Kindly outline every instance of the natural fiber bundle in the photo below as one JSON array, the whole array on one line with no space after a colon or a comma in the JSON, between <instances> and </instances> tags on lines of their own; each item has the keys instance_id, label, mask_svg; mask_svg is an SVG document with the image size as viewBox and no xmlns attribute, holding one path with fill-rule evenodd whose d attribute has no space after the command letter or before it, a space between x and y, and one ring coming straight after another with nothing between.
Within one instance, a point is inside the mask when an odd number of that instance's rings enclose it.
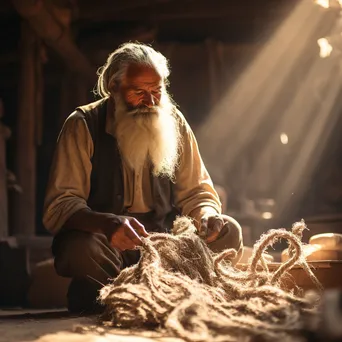
<instances>
[{"instance_id":1,"label":"natural fiber bundle","mask_svg":"<svg viewBox=\"0 0 342 342\"><path fill-rule=\"evenodd\" d=\"M270 231L255 244L253 256L248 270L244 272L236 270L230 262L236 255L236 250L226 250L219 254L212 253L204 241L195 234L195 229L190 220L185 218L180 218L175 223L174 234L155 234L144 240L141 250L142 254L139 263L122 271L119 276L101 290L100 300L107 306L103 319L111 322L114 326L128 328L164 328L166 334L182 338L187 341L296 341L303 341L300 337L315 314L313 300L297 297L280 289L281 279L288 269L298 261L306 265L305 269L311 272L304 259L301 258L301 240L296 236L306 227L302 221L294 226L295 234L282 229ZM292 258L274 273L268 272L267 266L262 257L262 252L279 238L284 238L288 240L293 252ZM259 264L263 267L263 271L257 271Z\"/></svg>"}]
</instances>

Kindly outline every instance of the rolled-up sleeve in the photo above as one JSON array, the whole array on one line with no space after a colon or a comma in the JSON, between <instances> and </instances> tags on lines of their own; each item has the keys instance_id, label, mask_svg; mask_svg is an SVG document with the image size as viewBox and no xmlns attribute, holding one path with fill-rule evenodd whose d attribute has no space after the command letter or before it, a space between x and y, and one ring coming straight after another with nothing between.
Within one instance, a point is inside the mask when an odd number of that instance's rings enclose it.
<instances>
[{"instance_id":1,"label":"rolled-up sleeve","mask_svg":"<svg viewBox=\"0 0 342 342\"><path fill-rule=\"evenodd\" d=\"M185 120L182 120L181 131L182 141L182 145L179 166L176 172L176 181L174 185L174 193L175 205L181 209L183 215L191 216L190 214L195 212L200 213L207 211L213 213L221 213L221 204L217 193L214 188L211 178L201 158L196 139L190 127Z\"/></svg>"},{"instance_id":2,"label":"rolled-up sleeve","mask_svg":"<svg viewBox=\"0 0 342 342\"><path fill-rule=\"evenodd\" d=\"M57 233L69 217L77 211L84 208L88 208L87 201L90 190L90 176L92 168L91 159L93 152L93 143L85 120L81 112L76 111L67 118L58 137L53 159L44 203L43 221L44 227L53 234Z\"/></svg>"}]
</instances>

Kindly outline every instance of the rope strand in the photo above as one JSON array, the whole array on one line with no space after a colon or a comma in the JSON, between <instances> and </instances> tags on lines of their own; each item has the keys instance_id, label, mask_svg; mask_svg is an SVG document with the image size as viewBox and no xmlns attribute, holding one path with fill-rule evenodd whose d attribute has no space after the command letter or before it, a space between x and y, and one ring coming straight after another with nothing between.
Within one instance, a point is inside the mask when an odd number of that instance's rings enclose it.
<instances>
[{"instance_id":1,"label":"rope strand","mask_svg":"<svg viewBox=\"0 0 342 342\"><path fill-rule=\"evenodd\" d=\"M119 276L101 290L99 300L106 305L106 310L102 319L118 327L142 328L161 327L167 335L181 338L186 341L202 342L207 341L219 342L228 341L275 341L302 341L300 335L307 326L306 322L317 314L314 299L297 297L281 288L281 280L296 263L300 263L318 288L322 288L303 256L301 234L306 225L302 222L295 224L292 233L283 229L271 230L260 238L254 247L253 255L247 271L240 271L234 268L230 262L236 255L236 250L229 249L217 254L211 252L204 241L196 235L191 221L186 218L180 218L175 221L174 231L177 235L160 234L156 233L143 240L140 260L138 264L122 271ZM262 256L266 249L280 239L286 239L291 247L291 258L281 265L274 273L270 272L266 262ZM257 270L260 263L262 271Z\"/></svg>"}]
</instances>

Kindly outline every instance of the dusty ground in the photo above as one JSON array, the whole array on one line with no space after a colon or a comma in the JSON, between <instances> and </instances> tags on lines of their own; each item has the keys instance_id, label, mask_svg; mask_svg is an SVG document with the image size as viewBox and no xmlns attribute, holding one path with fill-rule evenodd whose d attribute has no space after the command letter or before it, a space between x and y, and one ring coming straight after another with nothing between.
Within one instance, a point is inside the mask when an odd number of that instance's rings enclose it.
<instances>
[{"instance_id":1,"label":"dusty ground","mask_svg":"<svg viewBox=\"0 0 342 342\"><path fill-rule=\"evenodd\" d=\"M180 339L161 337L160 333L147 331L141 332L136 332L125 330L107 328L97 325L96 317L70 317L66 311L40 311L36 310L16 311L10 311L0 310L0 342L75 342L149 342L153 341L166 342L181 342Z\"/></svg>"}]
</instances>

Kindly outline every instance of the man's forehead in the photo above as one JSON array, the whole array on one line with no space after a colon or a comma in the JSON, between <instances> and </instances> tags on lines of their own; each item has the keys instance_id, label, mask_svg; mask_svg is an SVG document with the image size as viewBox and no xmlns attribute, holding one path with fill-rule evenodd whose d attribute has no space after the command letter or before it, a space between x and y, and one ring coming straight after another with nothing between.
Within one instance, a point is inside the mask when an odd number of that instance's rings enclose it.
<instances>
[{"instance_id":1,"label":"man's forehead","mask_svg":"<svg viewBox=\"0 0 342 342\"><path fill-rule=\"evenodd\" d=\"M137 64L130 64L127 69L123 82L126 86L130 87L149 86L159 86L162 82L162 78L155 68L147 65Z\"/></svg>"}]
</instances>

